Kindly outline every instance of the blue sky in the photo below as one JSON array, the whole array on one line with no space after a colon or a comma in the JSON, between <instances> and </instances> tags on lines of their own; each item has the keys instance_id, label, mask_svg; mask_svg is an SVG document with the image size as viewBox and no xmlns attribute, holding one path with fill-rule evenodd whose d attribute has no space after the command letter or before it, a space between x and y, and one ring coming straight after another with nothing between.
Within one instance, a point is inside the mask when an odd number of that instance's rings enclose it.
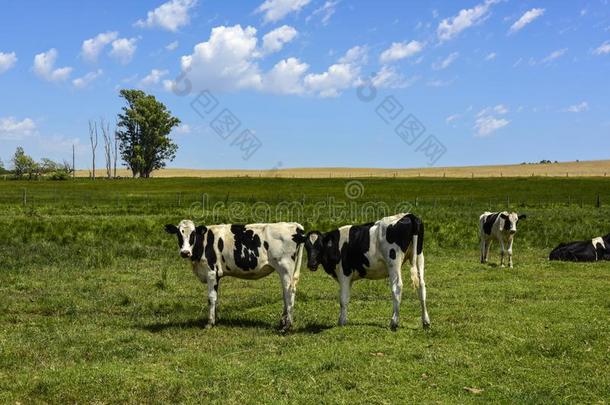
<instances>
[{"instance_id":1,"label":"blue sky","mask_svg":"<svg viewBox=\"0 0 610 405\"><path fill-rule=\"evenodd\" d=\"M569 1L521 0L423 1L269 0L235 2L204 0L180 0L139 2L109 1L1 1L0 9L0 158L7 163L18 144L36 158L70 159L72 143L77 145L77 167L89 167L88 120L104 118L113 122L122 105L117 91L122 88L140 88L160 98L184 124L171 135L180 147L176 158L169 167L270 169L274 167L404 167L497 164L547 159L565 161L609 158L610 120L610 7L607 0ZM226 108L241 124L232 134L217 133L209 124ZM199 114L192 107L193 101L207 100L211 94L217 106L208 114ZM414 116L423 127L411 126L403 140L395 130L403 122L412 125ZM192 85L189 94L181 94L182 77ZM436 154L425 153L430 142L436 144Z\"/></svg>"}]
</instances>

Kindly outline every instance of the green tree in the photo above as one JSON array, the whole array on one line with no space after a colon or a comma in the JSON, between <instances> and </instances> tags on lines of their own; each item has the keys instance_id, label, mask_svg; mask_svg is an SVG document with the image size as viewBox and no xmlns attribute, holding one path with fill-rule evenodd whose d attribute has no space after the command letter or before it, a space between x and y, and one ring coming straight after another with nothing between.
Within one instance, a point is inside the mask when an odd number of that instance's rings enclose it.
<instances>
[{"instance_id":1,"label":"green tree","mask_svg":"<svg viewBox=\"0 0 610 405\"><path fill-rule=\"evenodd\" d=\"M148 95L140 90L122 89L119 96L124 98L127 104L118 115L117 138L120 144L120 150L121 156L131 170L133 177L139 176L147 179L152 171L165 167L167 161L173 161L178 147L169 137L171 130L180 124L180 120L172 115L165 105L157 100L154 96Z\"/></svg>"},{"instance_id":2,"label":"green tree","mask_svg":"<svg viewBox=\"0 0 610 405\"><path fill-rule=\"evenodd\" d=\"M27 174L30 179L38 173L39 167L32 157L26 155L22 147L17 147L16 151L12 159L14 170L14 174L18 177L22 177Z\"/></svg>"}]
</instances>

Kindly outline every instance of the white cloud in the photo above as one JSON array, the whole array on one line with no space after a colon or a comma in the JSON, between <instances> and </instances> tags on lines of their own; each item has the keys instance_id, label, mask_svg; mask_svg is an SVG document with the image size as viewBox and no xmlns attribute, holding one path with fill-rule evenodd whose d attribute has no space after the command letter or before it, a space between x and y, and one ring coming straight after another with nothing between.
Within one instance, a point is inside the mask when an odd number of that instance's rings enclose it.
<instances>
[{"instance_id":1,"label":"white cloud","mask_svg":"<svg viewBox=\"0 0 610 405\"><path fill-rule=\"evenodd\" d=\"M209 40L195 45L191 55L182 56L181 61L182 72L187 72L187 76L195 88L202 89L206 88L222 90L233 90L245 88L260 88L262 78L258 66L255 61L257 54L256 48L257 42L256 29L250 26L243 28L239 25L229 26L220 26L213 28Z\"/></svg>"},{"instance_id":2,"label":"white cloud","mask_svg":"<svg viewBox=\"0 0 610 405\"><path fill-rule=\"evenodd\" d=\"M136 43L138 38L120 38L112 41L112 48L109 54L116 59L122 64L128 64L132 59L137 47Z\"/></svg>"},{"instance_id":3,"label":"white cloud","mask_svg":"<svg viewBox=\"0 0 610 405\"><path fill-rule=\"evenodd\" d=\"M498 118L488 115L483 115L485 116L478 117L475 122L475 128L477 132L477 135L482 137L490 135L494 132L503 127L507 126L511 122L506 119L502 118Z\"/></svg>"},{"instance_id":4,"label":"white cloud","mask_svg":"<svg viewBox=\"0 0 610 405\"><path fill-rule=\"evenodd\" d=\"M459 119L462 116L459 114L455 114L448 116L446 119L446 123L448 124Z\"/></svg>"},{"instance_id":5,"label":"white cloud","mask_svg":"<svg viewBox=\"0 0 610 405\"><path fill-rule=\"evenodd\" d=\"M403 59L414 55L422 51L423 47L423 44L417 41L413 40L409 42L397 42L393 43L390 47L381 53L380 58L380 62L384 64Z\"/></svg>"},{"instance_id":6,"label":"white cloud","mask_svg":"<svg viewBox=\"0 0 610 405\"><path fill-rule=\"evenodd\" d=\"M10 117L0 117L0 140L20 140L35 133L36 129L36 125L32 119L26 118L20 121L13 117L9 116Z\"/></svg>"},{"instance_id":7,"label":"white cloud","mask_svg":"<svg viewBox=\"0 0 610 405\"><path fill-rule=\"evenodd\" d=\"M565 112L578 113L586 111L589 109L589 105L586 101L582 101L584 102L570 106L563 110Z\"/></svg>"},{"instance_id":8,"label":"white cloud","mask_svg":"<svg viewBox=\"0 0 610 405\"><path fill-rule=\"evenodd\" d=\"M36 75L45 80L50 81L63 81L69 78L72 71L72 67L55 68L55 63L58 56L58 52L54 47L48 51L35 55L33 69Z\"/></svg>"},{"instance_id":9,"label":"white cloud","mask_svg":"<svg viewBox=\"0 0 610 405\"><path fill-rule=\"evenodd\" d=\"M192 131L190 125L186 124L181 124L173 130L174 133L182 135L190 134Z\"/></svg>"},{"instance_id":10,"label":"white cloud","mask_svg":"<svg viewBox=\"0 0 610 405\"><path fill-rule=\"evenodd\" d=\"M95 71L93 71L88 73L82 77L74 79L72 82L75 87L79 89L81 89L85 88L92 82L103 74L103 70L99 69Z\"/></svg>"},{"instance_id":11,"label":"white cloud","mask_svg":"<svg viewBox=\"0 0 610 405\"><path fill-rule=\"evenodd\" d=\"M16 63L18 59L17 58L15 52L7 53L0 52L0 74L1 74L7 71L13 67Z\"/></svg>"},{"instance_id":12,"label":"white cloud","mask_svg":"<svg viewBox=\"0 0 610 405\"><path fill-rule=\"evenodd\" d=\"M162 77L166 76L169 72L166 70L152 69L151 72L140 81L140 86L144 87L151 86L157 84L161 81Z\"/></svg>"},{"instance_id":13,"label":"white cloud","mask_svg":"<svg viewBox=\"0 0 610 405\"><path fill-rule=\"evenodd\" d=\"M179 42L177 41L173 41L165 46L165 49L168 51L172 51L178 48L179 44Z\"/></svg>"},{"instance_id":14,"label":"white cloud","mask_svg":"<svg viewBox=\"0 0 610 405\"><path fill-rule=\"evenodd\" d=\"M509 29L509 34L515 33L517 32L544 14L545 10L544 8L534 8L524 13Z\"/></svg>"},{"instance_id":15,"label":"white cloud","mask_svg":"<svg viewBox=\"0 0 610 405\"><path fill-rule=\"evenodd\" d=\"M371 80L372 85L378 88L405 88L410 86L414 84L419 78L418 76L414 76L409 78L405 78L404 76L397 72L395 68L391 66L385 66L381 67L381 70L374 75Z\"/></svg>"},{"instance_id":16,"label":"white cloud","mask_svg":"<svg viewBox=\"0 0 610 405\"><path fill-rule=\"evenodd\" d=\"M281 50L284 45L289 42L293 40L298 34L296 29L288 25L284 25L280 27L271 31L264 35L262 39L263 43L263 54L269 54Z\"/></svg>"},{"instance_id":17,"label":"white cloud","mask_svg":"<svg viewBox=\"0 0 610 405\"><path fill-rule=\"evenodd\" d=\"M495 59L497 55L495 52L492 52L487 55L486 55L485 59L486 61L490 61Z\"/></svg>"},{"instance_id":18,"label":"white cloud","mask_svg":"<svg viewBox=\"0 0 610 405\"><path fill-rule=\"evenodd\" d=\"M138 27L143 28L151 28L156 27L175 32L181 27L190 24L190 17L189 12L197 4L197 0L172 0L165 3L153 10L148 12L146 20L139 20L134 24Z\"/></svg>"},{"instance_id":19,"label":"white cloud","mask_svg":"<svg viewBox=\"0 0 610 405\"><path fill-rule=\"evenodd\" d=\"M297 58L288 58L277 63L264 77L264 87L267 91L278 94L303 94L305 91L303 80L303 76L310 67L305 63L300 62Z\"/></svg>"},{"instance_id":20,"label":"white cloud","mask_svg":"<svg viewBox=\"0 0 610 405\"><path fill-rule=\"evenodd\" d=\"M276 22L280 20L290 13L299 11L308 4L310 3L310 0L266 0L254 11L264 14L263 18L265 23L272 22Z\"/></svg>"},{"instance_id":21,"label":"white cloud","mask_svg":"<svg viewBox=\"0 0 610 405\"><path fill-rule=\"evenodd\" d=\"M440 41L442 42L453 39L455 37L464 30L485 20L488 16L491 5L499 2L499 0L485 0L483 3L479 4L472 8L460 10L458 14L450 18L443 19L439 24L437 28L437 35Z\"/></svg>"},{"instance_id":22,"label":"white cloud","mask_svg":"<svg viewBox=\"0 0 610 405\"><path fill-rule=\"evenodd\" d=\"M610 41L606 41L593 51L593 53L597 55L601 55L610 53Z\"/></svg>"},{"instance_id":23,"label":"white cloud","mask_svg":"<svg viewBox=\"0 0 610 405\"><path fill-rule=\"evenodd\" d=\"M354 46L347 51L343 57L339 58L339 63L349 64L362 65L366 63L368 59L368 50L367 46Z\"/></svg>"},{"instance_id":24,"label":"white cloud","mask_svg":"<svg viewBox=\"0 0 610 405\"><path fill-rule=\"evenodd\" d=\"M98 57L98 56L105 46L116 40L118 36L118 32L114 31L107 31L109 32L101 33L94 37L83 41L81 48L81 53L84 59L90 62L96 62Z\"/></svg>"},{"instance_id":25,"label":"white cloud","mask_svg":"<svg viewBox=\"0 0 610 405\"><path fill-rule=\"evenodd\" d=\"M541 62L543 63L547 63L559 58L564 55L567 51L568 49L566 48L565 48L558 50L554 51L543 59L542 60Z\"/></svg>"},{"instance_id":26,"label":"white cloud","mask_svg":"<svg viewBox=\"0 0 610 405\"><path fill-rule=\"evenodd\" d=\"M450 66L454 61L458 58L459 54L458 52L453 52L444 59L442 61L434 63L431 67L435 70L443 70Z\"/></svg>"},{"instance_id":27,"label":"white cloud","mask_svg":"<svg viewBox=\"0 0 610 405\"><path fill-rule=\"evenodd\" d=\"M339 3L339 0L330 1L330 0L325 2L322 6L313 11L311 15L307 17L306 21L309 22L310 19L318 15L322 16L321 17L321 21L323 25L327 25L330 21L331 17L333 16L336 11L336 7Z\"/></svg>"},{"instance_id":28,"label":"white cloud","mask_svg":"<svg viewBox=\"0 0 610 405\"><path fill-rule=\"evenodd\" d=\"M320 96L321 97L336 97L344 90L353 86L359 74L359 69L349 64L344 64L338 63L330 66L327 71L319 74L308 74L304 79L307 89Z\"/></svg>"}]
</instances>

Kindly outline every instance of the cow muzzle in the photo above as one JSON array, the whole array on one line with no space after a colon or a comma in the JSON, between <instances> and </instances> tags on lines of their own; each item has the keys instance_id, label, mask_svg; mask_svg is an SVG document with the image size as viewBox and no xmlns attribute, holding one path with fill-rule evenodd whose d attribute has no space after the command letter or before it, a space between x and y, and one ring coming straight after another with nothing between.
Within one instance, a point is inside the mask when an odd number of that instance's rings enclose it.
<instances>
[{"instance_id":1,"label":"cow muzzle","mask_svg":"<svg viewBox=\"0 0 610 405\"><path fill-rule=\"evenodd\" d=\"M180 254L181 257L184 258L190 258L192 255L193 254L189 251L181 251Z\"/></svg>"},{"instance_id":2,"label":"cow muzzle","mask_svg":"<svg viewBox=\"0 0 610 405\"><path fill-rule=\"evenodd\" d=\"M319 265L317 264L308 264L308 266L306 267L308 267L310 271L317 271Z\"/></svg>"}]
</instances>

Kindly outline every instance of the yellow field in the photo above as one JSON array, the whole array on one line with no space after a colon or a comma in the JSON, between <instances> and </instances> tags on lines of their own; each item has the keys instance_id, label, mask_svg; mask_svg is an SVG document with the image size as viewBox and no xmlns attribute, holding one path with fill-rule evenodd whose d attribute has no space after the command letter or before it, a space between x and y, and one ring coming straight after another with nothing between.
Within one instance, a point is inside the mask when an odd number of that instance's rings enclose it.
<instances>
[{"instance_id":1,"label":"yellow field","mask_svg":"<svg viewBox=\"0 0 610 405\"><path fill-rule=\"evenodd\" d=\"M402 169L356 168L299 168L272 170L216 170L194 169L166 169L154 172L152 177L207 177L270 177L293 178L339 178L362 177L454 177L458 178L475 177L525 177L529 176L570 177L580 177L607 176L610 172L610 160L601 160L597 161L567 162L548 164L507 165L487 166L475 166ZM90 177L90 170L77 170L77 177ZM131 172L125 169L120 169L117 174L122 177L131 177ZM105 174L105 170L96 170L96 175L102 178Z\"/></svg>"}]
</instances>

